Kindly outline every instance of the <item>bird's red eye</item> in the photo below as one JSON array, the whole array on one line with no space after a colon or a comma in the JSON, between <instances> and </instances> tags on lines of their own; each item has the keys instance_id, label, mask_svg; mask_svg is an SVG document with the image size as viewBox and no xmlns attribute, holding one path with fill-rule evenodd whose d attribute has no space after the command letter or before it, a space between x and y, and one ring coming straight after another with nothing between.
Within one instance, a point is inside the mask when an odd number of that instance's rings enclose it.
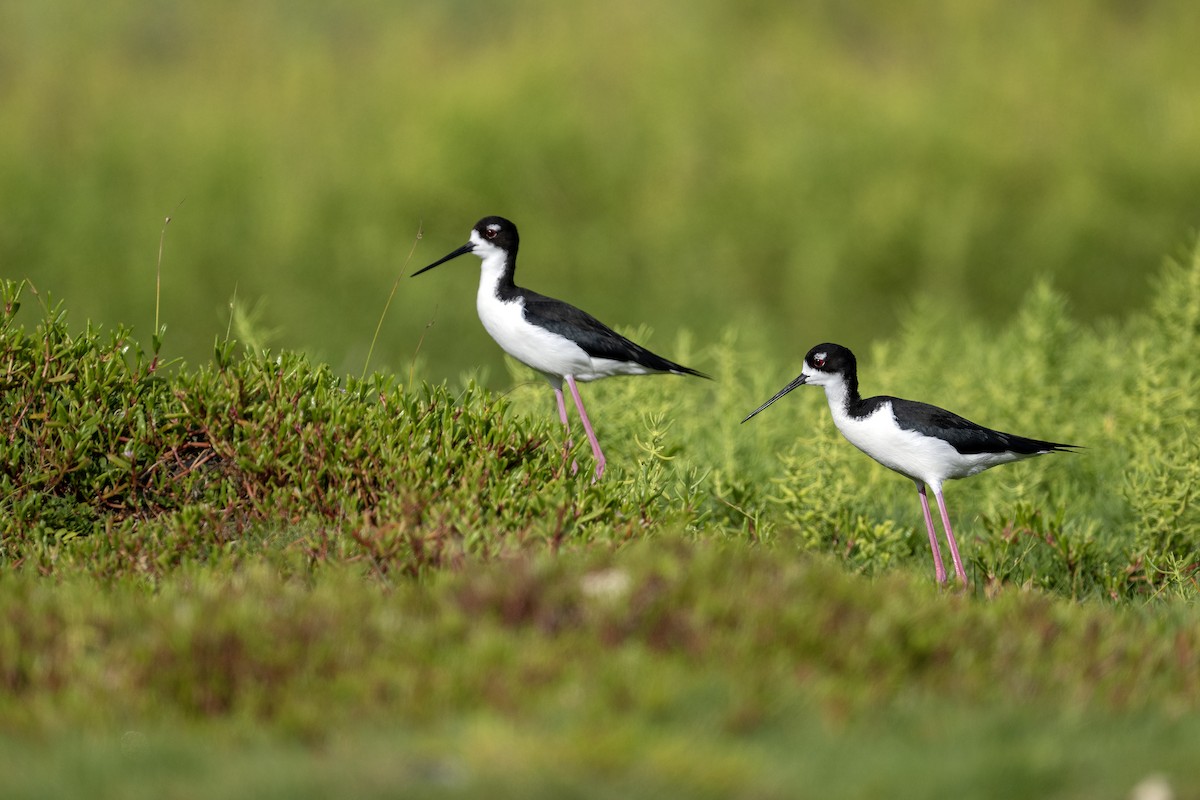
<instances>
[{"instance_id":1,"label":"bird's red eye","mask_svg":"<svg viewBox=\"0 0 1200 800\"><path fill-rule=\"evenodd\" d=\"M823 356L815 356L813 360L813 365L819 368L824 366L826 362L826 358Z\"/></svg>"},{"instance_id":2,"label":"bird's red eye","mask_svg":"<svg viewBox=\"0 0 1200 800\"><path fill-rule=\"evenodd\" d=\"M486 230L485 236L489 239L494 239L498 234L500 228L493 226L489 226Z\"/></svg>"}]
</instances>

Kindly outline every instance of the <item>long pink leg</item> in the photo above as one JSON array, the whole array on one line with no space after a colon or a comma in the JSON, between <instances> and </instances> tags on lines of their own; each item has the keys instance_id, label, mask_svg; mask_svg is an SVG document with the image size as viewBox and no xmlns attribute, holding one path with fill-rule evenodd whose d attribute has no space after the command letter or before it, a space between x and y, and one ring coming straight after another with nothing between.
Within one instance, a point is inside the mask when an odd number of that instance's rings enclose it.
<instances>
[{"instance_id":1,"label":"long pink leg","mask_svg":"<svg viewBox=\"0 0 1200 800\"><path fill-rule=\"evenodd\" d=\"M567 435L565 441L563 456L564 462L568 456L573 446L573 442L570 436L570 429L564 397L561 386L554 387L560 419L566 431ZM578 471L578 464L572 459L571 472L573 476Z\"/></svg>"},{"instance_id":2,"label":"long pink leg","mask_svg":"<svg viewBox=\"0 0 1200 800\"><path fill-rule=\"evenodd\" d=\"M563 393L560 386L554 388L559 413L562 424L569 429L569 425L566 407Z\"/></svg>"},{"instance_id":3,"label":"long pink leg","mask_svg":"<svg viewBox=\"0 0 1200 800\"><path fill-rule=\"evenodd\" d=\"M917 481L917 485L929 538L931 549L934 557L936 578L939 583L946 583L947 575L943 563L926 492L925 483Z\"/></svg>"},{"instance_id":4,"label":"long pink leg","mask_svg":"<svg viewBox=\"0 0 1200 800\"><path fill-rule=\"evenodd\" d=\"M965 586L969 583L960 557L958 547L953 533L941 489L935 489L935 495L950 548L956 573L959 579Z\"/></svg>"},{"instance_id":5,"label":"long pink leg","mask_svg":"<svg viewBox=\"0 0 1200 800\"><path fill-rule=\"evenodd\" d=\"M594 478L599 479L603 474L606 462L585 409L574 378L568 375L565 379L572 395L591 445L596 462L595 474Z\"/></svg>"}]
</instances>

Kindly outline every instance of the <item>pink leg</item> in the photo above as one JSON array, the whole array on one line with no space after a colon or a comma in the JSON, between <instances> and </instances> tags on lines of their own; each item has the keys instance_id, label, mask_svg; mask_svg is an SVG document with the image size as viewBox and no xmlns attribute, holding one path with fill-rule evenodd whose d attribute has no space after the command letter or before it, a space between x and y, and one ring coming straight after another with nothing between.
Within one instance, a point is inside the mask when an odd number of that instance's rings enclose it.
<instances>
[{"instance_id":1,"label":"pink leg","mask_svg":"<svg viewBox=\"0 0 1200 800\"><path fill-rule=\"evenodd\" d=\"M954 565L958 578L965 586L969 583L960 557L958 547L951 527L942 492L940 489L935 490L935 495L950 548Z\"/></svg>"},{"instance_id":2,"label":"pink leg","mask_svg":"<svg viewBox=\"0 0 1200 800\"><path fill-rule=\"evenodd\" d=\"M591 445L596 462L595 474L594 479L599 479L603 474L606 462L585 409L574 378L568 375L565 379L572 395Z\"/></svg>"},{"instance_id":3,"label":"pink leg","mask_svg":"<svg viewBox=\"0 0 1200 800\"><path fill-rule=\"evenodd\" d=\"M565 441L563 456L564 464L573 446L573 442L570 436L569 425L564 397L561 386L554 387L560 419L567 433ZM572 459L571 472L572 476L578 471L578 464Z\"/></svg>"},{"instance_id":4,"label":"pink leg","mask_svg":"<svg viewBox=\"0 0 1200 800\"><path fill-rule=\"evenodd\" d=\"M934 559L936 579L940 583L946 583L947 575L943 563L931 513L927 498L926 489L923 482L917 482L918 490L922 506L924 518L927 527L930 544Z\"/></svg>"},{"instance_id":5,"label":"pink leg","mask_svg":"<svg viewBox=\"0 0 1200 800\"><path fill-rule=\"evenodd\" d=\"M563 393L561 387L555 387L554 389L556 397L557 405L561 421L564 426L569 428L568 418Z\"/></svg>"}]
</instances>

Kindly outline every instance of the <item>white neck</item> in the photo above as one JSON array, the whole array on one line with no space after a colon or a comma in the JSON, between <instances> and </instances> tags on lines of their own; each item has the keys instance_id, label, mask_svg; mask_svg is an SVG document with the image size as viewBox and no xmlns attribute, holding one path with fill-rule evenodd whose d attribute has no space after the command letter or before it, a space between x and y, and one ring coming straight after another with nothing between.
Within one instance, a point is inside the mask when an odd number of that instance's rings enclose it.
<instances>
[{"instance_id":1,"label":"white neck","mask_svg":"<svg viewBox=\"0 0 1200 800\"><path fill-rule=\"evenodd\" d=\"M499 282L504 272L506 263L505 254L501 251L495 251L484 256L481 263L480 282L478 291L477 304L497 301L497 291Z\"/></svg>"},{"instance_id":2,"label":"white neck","mask_svg":"<svg viewBox=\"0 0 1200 800\"><path fill-rule=\"evenodd\" d=\"M841 422L849 418L848 406L849 394L846 381L839 375L823 385L831 413L836 424L840 427Z\"/></svg>"}]
</instances>

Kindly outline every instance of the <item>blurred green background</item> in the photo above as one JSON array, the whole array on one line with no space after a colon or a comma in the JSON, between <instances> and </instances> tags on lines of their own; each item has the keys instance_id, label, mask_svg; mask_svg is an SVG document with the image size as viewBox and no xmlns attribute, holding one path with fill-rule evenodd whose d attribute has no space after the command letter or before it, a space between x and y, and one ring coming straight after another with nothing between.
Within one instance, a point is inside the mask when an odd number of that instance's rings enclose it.
<instances>
[{"instance_id":1,"label":"blurred green background","mask_svg":"<svg viewBox=\"0 0 1200 800\"><path fill-rule=\"evenodd\" d=\"M828 2L606 0L602 3L351 0L342 3L137 0L9 0L0 5L0 271L65 301L75 322L128 323L145 342L153 326L155 264L163 218L170 214L161 282L166 355L204 361L227 328L234 294L278 346L303 349L347 372L359 372L386 297L421 229L410 272L460 245L479 216L501 213L517 222L524 237L520 282L576 303L617 327L651 326L650 345L670 356L678 330L692 330L704 370L704 345L731 327L745 332L744 344L797 360L813 341L837 339L857 348L891 332L907 308L926 302L999 321L1040 276L1049 276L1085 320L1120 315L1146 297L1148 276L1187 240L1200 208L1200 5L1190 2ZM499 351L474 318L477 262L465 258L415 281L402 280L371 367L405 370L419 349L422 376L439 380L479 366L495 385L506 382Z\"/></svg>"}]
</instances>

